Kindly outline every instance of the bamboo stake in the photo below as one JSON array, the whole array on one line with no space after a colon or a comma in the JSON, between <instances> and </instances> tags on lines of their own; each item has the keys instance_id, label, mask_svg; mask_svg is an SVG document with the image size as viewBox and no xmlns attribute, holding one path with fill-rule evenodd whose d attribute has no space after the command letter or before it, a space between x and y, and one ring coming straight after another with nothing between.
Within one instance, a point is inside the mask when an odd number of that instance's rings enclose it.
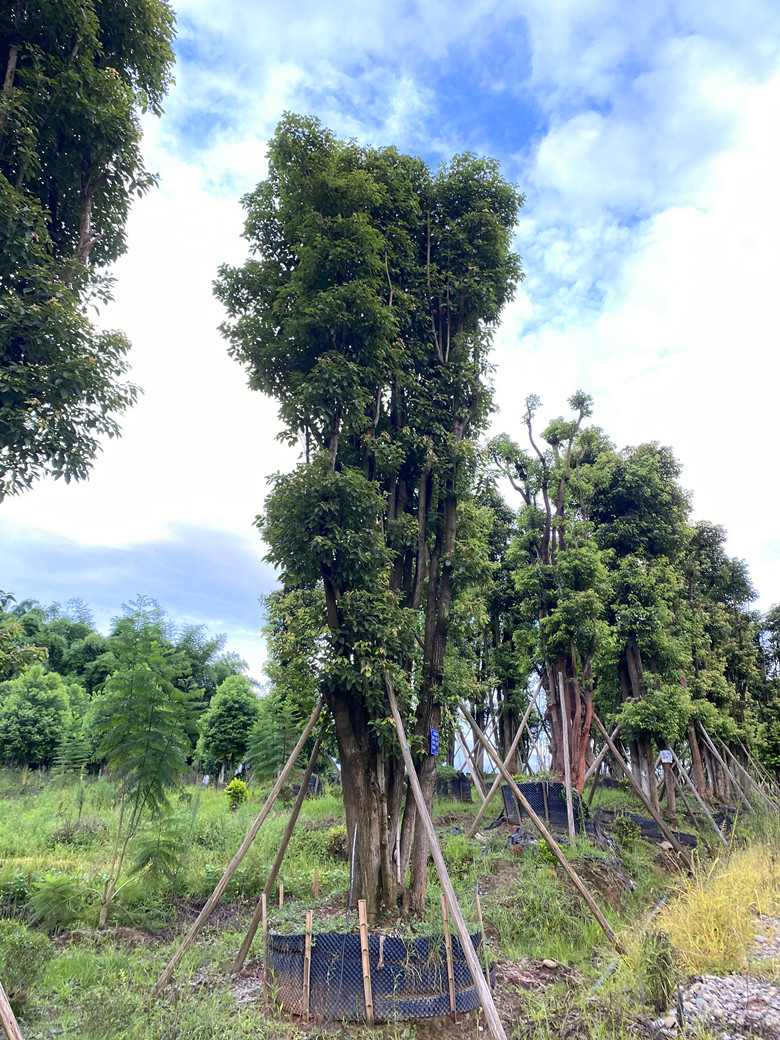
<instances>
[{"instance_id":1,"label":"bamboo stake","mask_svg":"<svg viewBox=\"0 0 780 1040\"><path fill-rule=\"evenodd\" d=\"M780 809L776 803L771 799L767 795L754 780L746 769L738 761L725 743L721 742L723 747L727 754L737 766L740 772L744 776L751 786L759 795L772 812L777 813Z\"/></svg>"},{"instance_id":2,"label":"bamboo stake","mask_svg":"<svg viewBox=\"0 0 780 1040\"><path fill-rule=\"evenodd\" d=\"M5 991L0 982L0 1021L9 1040L23 1040L23 1036L17 1022Z\"/></svg>"},{"instance_id":3,"label":"bamboo stake","mask_svg":"<svg viewBox=\"0 0 780 1040\"><path fill-rule=\"evenodd\" d=\"M302 1014L305 1021L308 1021L310 1016L310 984L311 962L312 915L312 910L306 911L305 934L305 943L303 977Z\"/></svg>"},{"instance_id":4,"label":"bamboo stake","mask_svg":"<svg viewBox=\"0 0 780 1040\"><path fill-rule=\"evenodd\" d=\"M313 886L313 897L315 900L319 898L319 866L315 865L314 871Z\"/></svg>"},{"instance_id":5,"label":"bamboo stake","mask_svg":"<svg viewBox=\"0 0 780 1040\"><path fill-rule=\"evenodd\" d=\"M575 838L575 830L571 784L571 767L569 755L569 717L566 707L566 703L562 673L558 671L559 698L562 728L564 761L564 776L567 812L567 819L570 840Z\"/></svg>"},{"instance_id":6,"label":"bamboo stake","mask_svg":"<svg viewBox=\"0 0 780 1040\"><path fill-rule=\"evenodd\" d=\"M456 727L455 732L455 736L464 755L465 760L473 779L483 806L486 798L486 793L483 781L476 766L461 732Z\"/></svg>"},{"instance_id":7,"label":"bamboo stake","mask_svg":"<svg viewBox=\"0 0 780 1040\"><path fill-rule=\"evenodd\" d=\"M516 752L524 730L527 726L530 715L537 700L541 687L541 682L539 682L526 710L504 763L508 767ZM472 826L466 835L469 839L473 838L486 811L489 803L499 788L502 779L499 773L492 785Z\"/></svg>"},{"instance_id":8,"label":"bamboo stake","mask_svg":"<svg viewBox=\"0 0 780 1040\"><path fill-rule=\"evenodd\" d=\"M362 963L367 1025L372 1028L374 1024L374 1017L370 965L369 949L367 927L366 900L358 900L358 907Z\"/></svg>"},{"instance_id":9,"label":"bamboo stake","mask_svg":"<svg viewBox=\"0 0 780 1040\"><path fill-rule=\"evenodd\" d=\"M702 724L698 723L700 731L711 752L723 769L726 775L735 787L744 807L748 812L752 812L753 808L742 787L723 759L710 738L708 733Z\"/></svg>"},{"instance_id":10,"label":"bamboo stake","mask_svg":"<svg viewBox=\"0 0 780 1040\"><path fill-rule=\"evenodd\" d=\"M284 886L283 882L279 883L278 903L280 910L284 904Z\"/></svg>"},{"instance_id":11,"label":"bamboo stake","mask_svg":"<svg viewBox=\"0 0 780 1040\"><path fill-rule=\"evenodd\" d=\"M443 930L446 953L450 1007L453 1022L457 1021L452 945L446 896L443 891L441 894L441 903L443 923Z\"/></svg>"},{"instance_id":12,"label":"bamboo stake","mask_svg":"<svg viewBox=\"0 0 780 1040\"><path fill-rule=\"evenodd\" d=\"M679 772L684 781L688 784L698 804L717 835L719 840L726 850L729 848L728 843L716 823L710 812L673 749L672 753Z\"/></svg>"},{"instance_id":13,"label":"bamboo stake","mask_svg":"<svg viewBox=\"0 0 780 1040\"><path fill-rule=\"evenodd\" d=\"M624 951L613 930L557 843L533 809L515 781L506 768L487 745L486 749L496 764L518 800L538 830L588 906L604 932L617 951L622 955ZM461 701L460 706L463 713L468 719L469 713L465 703Z\"/></svg>"},{"instance_id":14,"label":"bamboo stake","mask_svg":"<svg viewBox=\"0 0 780 1040\"><path fill-rule=\"evenodd\" d=\"M777 780L770 773L763 764L759 762L745 746L741 740L737 739L738 744L745 755L747 761L756 768L760 778L763 774L763 779L769 783L771 789L775 789L777 785Z\"/></svg>"},{"instance_id":15,"label":"bamboo stake","mask_svg":"<svg viewBox=\"0 0 780 1040\"><path fill-rule=\"evenodd\" d=\"M484 926L478 882L475 899L475 903L478 921L480 928L482 941L483 957L485 964L485 976L487 984L490 985L490 973L487 949L487 939Z\"/></svg>"},{"instance_id":16,"label":"bamboo stake","mask_svg":"<svg viewBox=\"0 0 780 1040\"><path fill-rule=\"evenodd\" d=\"M389 704L395 723L404 760L417 809L417 819L424 828L442 888L447 896L451 914L455 924L464 954L482 1005L488 1027L494 1040L507 1040L494 1003L490 987L485 981L464 920L453 889L424 797L420 785L408 745L403 724L390 680L385 675L384 682Z\"/></svg>"},{"instance_id":17,"label":"bamboo stake","mask_svg":"<svg viewBox=\"0 0 780 1040\"><path fill-rule=\"evenodd\" d=\"M265 804L205 905L176 952L162 971L151 992L152 998L157 997L171 977L175 969L211 914L271 810L305 743L314 728L323 708L324 701L320 698L297 744L275 784Z\"/></svg>"},{"instance_id":18,"label":"bamboo stake","mask_svg":"<svg viewBox=\"0 0 780 1040\"><path fill-rule=\"evenodd\" d=\"M290 840L307 792L309 782L321 745L322 737L318 736L304 774L298 795L284 833L274 862L263 890L263 895L270 896L272 892ZM257 905L233 967L232 971L237 972L242 969L250 949L260 922L261 904L259 899Z\"/></svg>"},{"instance_id":19,"label":"bamboo stake","mask_svg":"<svg viewBox=\"0 0 780 1040\"><path fill-rule=\"evenodd\" d=\"M263 947L263 979L264 999L268 999L268 984L267 951L268 930L267 915L267 901L265 893L262 893L261 898L262 933Z\"/></svg>"},{"instance_id":20,"label":"bamboo stake","mask_svg":"<svg viewBox=\"0 0 780 1040\"><path fill-rule=\"evenodd\" d=\"M608 745L605 743L596 758L591 765L586 771L584 778L586 782L596 773L609 750ZM613 741L618 734L620 729L620 722L614 728L611 735Z\"/></svg>"},{"instance_id":21,"label":"bamboo stake","mask_svg":"<svg viewBox=\"0 0 780 1040\"><path fill-rule=\"evenodd\" d=\"M688 870L692 872L692 864L690 858L678 839L666 824L660 815L655 809L614 744L609 734L594 711L592 718L600 733L607 743L615 761L626 777L637 795L666 838L677 852Z\"/></svg>"}]
</instances>

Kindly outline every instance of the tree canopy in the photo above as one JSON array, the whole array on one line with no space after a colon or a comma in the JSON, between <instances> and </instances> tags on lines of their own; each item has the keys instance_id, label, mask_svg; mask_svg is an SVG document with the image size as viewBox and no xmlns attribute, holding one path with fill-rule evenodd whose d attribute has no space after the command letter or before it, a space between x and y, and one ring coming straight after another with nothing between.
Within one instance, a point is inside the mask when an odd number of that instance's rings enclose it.
<instances>
[{"instance_id":1,"label":"tree canopy","mask_svg":"<svg viewBox=\"0 0 780 1040\"><path fill-rule=\"evenodd\" d=\"M0 498L23 491L45 472L66 479L86 477L102 438L118 434L117 415L134 402L138 390L126 380L128 341L121 332L99 332L87 315L87 306L109 299L108 265L125 251L125 228L131 199L148 191L156 179L143 166L139 112L149 109L159 115L171 74L174 15L165 0L44 0L38 3L12 0L0 9L0 49L4 71L0 108Z\"/></svg>"}]
</instances>

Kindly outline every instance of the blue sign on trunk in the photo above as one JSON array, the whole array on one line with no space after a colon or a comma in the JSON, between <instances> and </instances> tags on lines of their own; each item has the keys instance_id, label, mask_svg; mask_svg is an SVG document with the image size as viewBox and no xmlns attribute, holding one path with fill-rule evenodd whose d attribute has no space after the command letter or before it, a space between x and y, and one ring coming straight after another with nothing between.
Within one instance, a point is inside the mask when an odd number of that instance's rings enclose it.
<instances>
[{"instance_id":1,"label":"blue sign on trunk","mask_svg":"<svg viewBox=\"0 0 780 1040\"><path fill-rule=\"evenodd\" d=\"M438 755L439 743L439 737L438 730L432 728L430 731L430 753L434 756Z\"/></svg>"}]
</instances>

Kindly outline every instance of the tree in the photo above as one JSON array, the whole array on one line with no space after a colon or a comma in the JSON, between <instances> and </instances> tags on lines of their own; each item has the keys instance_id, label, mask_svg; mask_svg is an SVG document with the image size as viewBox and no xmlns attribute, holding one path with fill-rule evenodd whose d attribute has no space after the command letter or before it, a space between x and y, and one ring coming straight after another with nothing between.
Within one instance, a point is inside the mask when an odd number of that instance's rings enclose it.
<instances>
[{"instance_id":1,"label":"tree","mask_svg":"<svg viewBox=\"0 0 780 1040\"><path fill-rule=\"evenodd\" d=\"M470 494L476 443L491 406L486 364L491 330L520 276L519 259L510 251L511 235L522 199L500 176L496 162L464 154L433 175L422 161L389 149L366 148L338 140L315 120L287 115L269 145L269 176L244 201L251 258L240 268L222 267L215 290L229 313L223 328L232 355L248 369L250 386L277 399L286 438L301 445L303 460L292 473L277 476L259 526L287 589L322 587L327 637L317 659L318 683L333 716L339 750L350 841L357 825L356 888L373 910L380 904L395 905L399 864L403 877L411 855L410 907L422 908L428 845L422 827L414 828L415 802L407 797L399 851L395 838L404 795L402 760L392 737L384 681L387 675L396 683L412 736L413 752L425 796L430 801L435 780L435 759L429 754L429 731L441 725L448 619L454 596L458 503Z\"/></svg>"},{"instance_id":2,"label":"tree","mask_svg":"<svg viewBox=\"0 0 780 1040\"><path fill-rule=\"evenodd\" d=\"M16 678L0 684L0 756L5 763L37 766L50 764L68 727L70 718L70 693L78 700L79 687L67 687L60 676L53 672L45 672L43 665L35 664Z\"/></svg>"},{"instance_id":3,"label":"tree","mask_svg":"<svg viewBox=\"0 0 780 1040\"><path fill-rule=\"evenodd\" d=\"M197 756L205 769L211 772L224 769L226 776L232 775L235 766L244 759L248 746L249 734L259 714L258 698L249 679L241 675L227 677L218 688L200 722L201 735L197 745Z\"/></svg>"},{"instance_id":4,"label":"tree","mask_svg":"<svg viewBox=\"0 0 780 1040\"><path fill-rule=\"evenodd\" d=\"M115 623L115 653L120 666L106 683L104 693L92 706L92 722L101 738L96 757L102 759L119 781L120 809L111 862L101 895L99 928L105 925L109 908L117 892L129 844L146 816L160 817L170 809L169 793L180 785L190 749L190 735L195 727L194 716L199 690L176 684L185 667L181 656L165 645L165 618L157 604L147 599L139 599L125 608L125 615Z\"/></svg>"},{"instance_id":5,"label":"tree","mask_svg":"<svg viewBox=\"0 0 780 1040\"><path fill-rule=\"evenodd\" d=\"M156 179L145 169L140 151L140 110L158 113L170 78L174 16L165 0L11 0L0 9L0 54L4 70L0 107L0 495L20 493L46 472L66 480L86 478L102 437L118 434L117 415L135 401L136 388L124 380L129 343L121 332L99 332L87 316L87 307L110 297L106 267L125 251L125 228L131 197L147 192Z\"/></svg>"}]
</instances>

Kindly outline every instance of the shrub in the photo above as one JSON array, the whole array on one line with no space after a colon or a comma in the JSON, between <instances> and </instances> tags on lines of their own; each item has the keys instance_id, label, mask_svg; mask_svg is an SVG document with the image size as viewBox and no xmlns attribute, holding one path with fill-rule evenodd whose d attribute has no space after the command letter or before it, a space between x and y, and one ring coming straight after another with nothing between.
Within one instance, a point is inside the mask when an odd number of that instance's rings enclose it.
<instances>
[{"instance_id":1,"label":"shrub","mask_svg":"<svg viewBox=\"0 0 780 1040\"><path fill-rule=\"evenodd\" d=\"M58 931L72 922L77 916L83 900L83 891L81 877L65 874L58 871L50 871L38 882L27 903L31 912L30 923L41 925L46 931Z\"/></svg>"},{"instance_id":2,"label":"shrub","mask_svg":"<svg viewBox=\"0 0 780 1040\"><path fill-rule=\"evenodd\" d=\"M333 859L348 859L347 836L346 825L337 825L330 829L327 836L329 853Z\"/></svg>"},{"instance_id":3,"label":"shrub","mask_svg":"<svg viewBox=\"0 0 780 1040\"><path fill-rule=\"evenodd\" d=\"M42 972L51 955L51 944L45 936L29 929L20 923L0 920L0 975L15 1014L19 1014L22 1007L27 1000L31 989Z\"/></svg>"},{"instance_id":4,"label":"shrub","mask_svg":"<svg viewBox=\"0 0 780 1040\"><path fill-rule=\"evenodd\" d=\"M641 835L641 828L629 815L622 813L615 816L611 828L612 835L621 847L629 848L633 847L637 842Z\"/></svg>"},{"instance_id":5,"label":"shrub","mask_svg":"<svg viewBox=\"0 0 780 1040\"><path fill-rule=\"evenodd\" d=\"M247 799L247 786L245 782L235 777L227 786L225 790L228 799L230 810L235 812Z\"/></svg>"}]
</instances>

